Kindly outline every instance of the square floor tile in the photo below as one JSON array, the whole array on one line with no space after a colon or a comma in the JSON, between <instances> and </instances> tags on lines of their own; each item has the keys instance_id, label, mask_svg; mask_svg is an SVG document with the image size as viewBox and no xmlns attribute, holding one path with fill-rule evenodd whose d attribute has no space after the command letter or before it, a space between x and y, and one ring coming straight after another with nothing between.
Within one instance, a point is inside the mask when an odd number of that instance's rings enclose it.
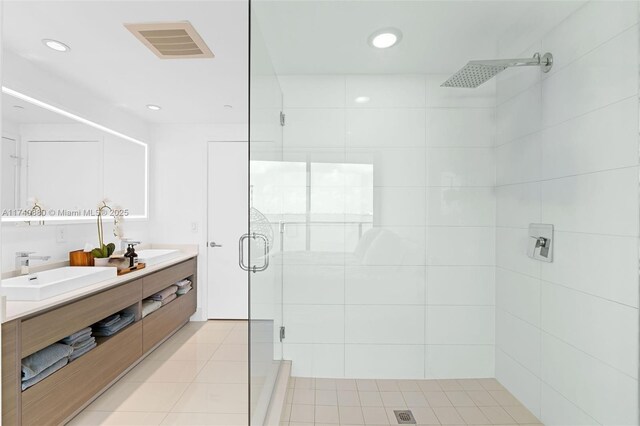
<instances>
[{"instance_id":1,"label":"square floor tile","mask_svg":"<svg viewBox=\"0 0 640 426\"><path fill-rule=\"evenodd\" d=\"M340 406L339 409L340 424L347 425L359 425L364 424L364 421L361 407Z\"/></svg>"},{"instance_id":2,"label":"square floor tile","mask_svg":"<svg viewBox=\"0 0 640 426\"><path fill-rule=\"evenodd\" d=\"M338 405L337 396L337 392L334 390L325 390L317 389L315 392L315 405Z\"/></svg>"},{"instance_id":3,"label":"square floor tile","mask_svg":"<svg viewBox=\"0 0 640 426\"><path fill-rule=\"evenodd\" d=\"M360 406L360 402L358 392L354 391L338 390L337 393L338 405L343 406Z\"/></svg>"},{"instance_id":4,"label":"square floor tile","mask_svg":"<svg viewBox=\"0 0 640 426\"><path fill-rule=\"evenodd\" d=\"M489 407L480 407L480 409L490 422L494 425L516 424L516 422L507 412L504 408L500 407L493 406Z\"/></svg>"},{"instance_id":5,"label":"square floor tile","mask_svg":"<svg viewBox=\"0 0 640 426\"><path fill-rule=\"evenodd\" d=\"M359 395L361 406L366 407L383 407L383 404L381 396L379 392L375 392L359 392Z\"/></svg>"},{"instance_id":6,"label":"square floor tile","mask_svg":"<svg viewBox=\"0 0 640 426\"><path fill-rule=\"evenodd\" d=\"M299 405L293 404L290 418L290 422L303 422L314 423L315 419L315 405Z\"/></svg>"},{"instance_id":7,"label":"square floor tile","mask_svg":"<svg viewBox=\"0 0 640 426\"><path fill-rule=\"evenodd\" d=\"M433 407L433 410L441 424L446 425L461 425L466 423L464 421L456 409L452 407Z\"/></svg>"},{"instance_id":8,"label":"square floor tile","mask_svg":"<svg viewBox=\"0 0 640 426\"><path fill-rule=\"evenodd\" d=\"M337 406L329 406L317 405L315 408L315 423L339 424L340 423L339 419L338 408Z\"/></svg>"},{"instance_id":9,"label":"square floor tile","mask_svg":"<svg viewBox=\"0 0 640 426\"><path fill-rule=\"evenodd\" d=\"M489 420L486 417L478 407L456 407L456 409L467 425L485 425L490 424Z\"/></svg>"},{"instance_id":10,"label":"square floor tile","mask_svg":"<svg viewBox=\"0 0 640 426\"><path fill-rule=\"evenodd\" d=\"M388 425L389 422L385 408L381 407L362 407L362 412L365 425Z\"/></svg>"}]
</instances>

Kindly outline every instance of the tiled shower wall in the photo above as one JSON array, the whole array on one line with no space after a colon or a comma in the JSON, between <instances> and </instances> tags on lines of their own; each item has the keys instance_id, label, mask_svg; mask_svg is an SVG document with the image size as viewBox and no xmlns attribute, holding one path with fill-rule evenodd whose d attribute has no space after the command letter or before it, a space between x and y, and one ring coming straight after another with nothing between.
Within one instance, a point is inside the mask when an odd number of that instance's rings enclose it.
<instances>
[{"instance_id":1,"label":"tiled shower wall","mask_svg":"<svg viewBox=\"0 0 640 426\"><path fill-rule=\"evenodd\" d=\"M495 117L495 82L470 92L438 87L448 76L280 76L286 116L283 147L285 161L314 163L310 180L310 247L304 249L305 226L288 226L284 238L283 288L285 337L284 359L292 359L294 376L369 378L415 378L490 377L494 376L495 216L495 166L494 161ZM386 230L385 239L369 245L359 242L355 226L347 223L322 223L327 203L344 206L343 211L332 211L331 219L348 222L354 218L352 205L373 196L373 228ZM340 164L373 164L373 179L352 180L348 171L342 173ZM305 192L291 182L283 191L285 205ZM370 97L369 102L357 104L356 97ZM327 171L319 177L313 174L314 167Z\"/></svg>"},{"instance_id":2,"label":"tiled shower wall","mask_svg":"<svg viewBox=\"0 0 640 426\"><path fill-rule=\"evenodd\" d=\"M545 424L635 424L638 420L638 91L638 2L589 2L550 32L535 39L509 38L500 44L500 57L528 56L537 51L554 53L555 65L548 75L527 69L511 70L498 78L496 120L497 124L496 337L496 377ZM555 225L555 258L553 263L534 262L526 256L527 226L533 222Z\"/></svg>"}]
</instances>

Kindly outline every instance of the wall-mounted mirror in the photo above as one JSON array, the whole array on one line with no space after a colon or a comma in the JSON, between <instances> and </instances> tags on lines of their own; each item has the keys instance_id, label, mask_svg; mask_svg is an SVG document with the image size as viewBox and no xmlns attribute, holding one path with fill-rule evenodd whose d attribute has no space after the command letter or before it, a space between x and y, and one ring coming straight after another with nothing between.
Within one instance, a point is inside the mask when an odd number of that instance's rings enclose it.
<instances>
[{"instance_id":1,"label":"wall-mounted mirror","mask_svg":"<svg viewBox=\"0 0 640 426\"><path fill-rule=\"evenodd\" d=\"M111 205L121 207L128 218L147 218L147 144L110 130L99 125L22 94L3 87L2 100L2 197L1 201L2 221L35 224L50 221L75 221L93 218L98 203L105 198L109 199Z\"/></svg>"}]
</instances>

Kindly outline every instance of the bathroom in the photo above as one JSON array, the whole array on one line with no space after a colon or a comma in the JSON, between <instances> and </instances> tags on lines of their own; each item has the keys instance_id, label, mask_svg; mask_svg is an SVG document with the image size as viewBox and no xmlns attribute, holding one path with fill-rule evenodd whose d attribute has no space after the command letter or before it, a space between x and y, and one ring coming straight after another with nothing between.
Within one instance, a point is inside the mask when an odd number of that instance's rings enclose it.
<instances>
[{"instance_id":1,"label":"bathroom","mask_svg":"<svg viewBox=\"0 0 640 426\"><path fill-rule=\"evenodd\" d=\"M639 144L639 1L354 1L303 1L1 0L0 5L2 105L0 190L1 210L2 423L6 425L430 425L479 424L528 425L639 424Z\"/></svg>"}]
</instances>

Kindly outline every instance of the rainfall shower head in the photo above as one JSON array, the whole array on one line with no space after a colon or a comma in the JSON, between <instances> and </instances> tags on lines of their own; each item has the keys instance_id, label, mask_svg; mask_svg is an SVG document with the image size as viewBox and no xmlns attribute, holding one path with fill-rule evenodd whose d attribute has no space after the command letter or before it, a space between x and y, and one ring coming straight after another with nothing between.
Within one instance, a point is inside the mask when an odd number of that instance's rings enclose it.
<instances>
[{"instance_id":1,"label":"rainfall shower head","mask_svg":"<svg viewBox=\"0 0 640 426\"><path fill-rule=\"evenodd\" d=\"M553 57L551 53L546 53L541 57L539 53L534 53L533 58L527 59L479 60L469 61L466 65L441 85L441 87L476 88L507 68L511 67L528 66L539 66L545 74L552 68L553 62Z\"/></svg>"}]
</instances>

